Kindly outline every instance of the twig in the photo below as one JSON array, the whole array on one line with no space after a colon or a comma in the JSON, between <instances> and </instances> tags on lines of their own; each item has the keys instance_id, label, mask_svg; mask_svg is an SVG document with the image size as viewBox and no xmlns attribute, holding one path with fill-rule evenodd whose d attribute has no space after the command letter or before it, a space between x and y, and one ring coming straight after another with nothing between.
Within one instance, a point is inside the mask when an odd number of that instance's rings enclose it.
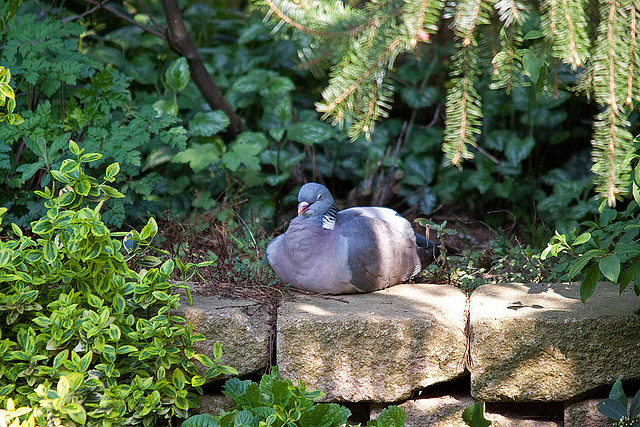
<instances>
[{"instance_id":1,"label":"twig","mask_svg":"<svg viewBox=\"0 0 640 427\"><path fill-rule=\"evenodd\" d=\"M230 122L228 129L229 136L234 137L246 130L246 127L240 118L229 104L219 88L212 79L207 70L202 59L198 53L195 45L187 31L177 0L161 0L168 27L168 43L172 50L186 58L190 69L192 79L204 98L212 109L220 109L226 114Z\"/></svg>"},{"instance_id":2,"label":"twig","mask_svg":"<svg viewBox=\"0 0 640 427\"><path fill-rule=\"evenodd\" d=\"M166 41L169 42L167 35L162 31L155 29L149 28L143 25L138 22L133 18L127 15L122 13L116 9L108 5L108 1L85 0L87 3L95 5L99 9L105 10L139 28L148 33L149 33Z\"/></svg>"}]
</instances>

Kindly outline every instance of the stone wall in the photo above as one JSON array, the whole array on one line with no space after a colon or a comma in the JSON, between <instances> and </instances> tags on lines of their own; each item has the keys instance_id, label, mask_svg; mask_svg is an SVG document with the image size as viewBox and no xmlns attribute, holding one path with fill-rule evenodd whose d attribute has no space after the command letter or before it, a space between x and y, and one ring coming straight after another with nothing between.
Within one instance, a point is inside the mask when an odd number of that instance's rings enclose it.
<instances>
[{"instance_id":1,"label":"stone wall","mask_svg":"<svg viewBox=\"0 0 640 427\"><path fill-rule=\"evenodd\" d=\"M318 389L327 394L321 400L344 403L356 413L375 418L381 409L392 403L405 408L407 426L463 426L461 412L476 399L487 402L487 417L496 426L591 426L608 425L595 408L596 398L604 398L616 378L640 380L640 298L630 291L619 296L617 286L603 282L585 305L579 300L579 285L555 284L502 284L481 286L468 298L460 289L445 285L406 284L369 294L338 296L294 295L292 300L282 302L276 313L255 301L222 300L215 297L195 297L193 306L182 306L182 313L207 340L198 344L200 351L209 354L212 343L218 340L222 343L224 363L236 367L242 376L263 370L277 362L283 377L303 381L309 389ZM230 402L210 394L202 399L203 411L216 411Z\"/></svg>"}]
</instances>

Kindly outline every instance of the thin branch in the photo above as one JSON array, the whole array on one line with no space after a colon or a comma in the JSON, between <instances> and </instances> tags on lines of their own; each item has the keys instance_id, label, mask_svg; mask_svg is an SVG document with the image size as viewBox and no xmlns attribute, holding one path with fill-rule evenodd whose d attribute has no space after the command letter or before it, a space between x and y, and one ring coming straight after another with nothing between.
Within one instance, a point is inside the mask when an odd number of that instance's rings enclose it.
<instances>
[{"instance_id":1,"label":"thin branch","mask_svg":"<svg viewBox=\"0 0 640 427\"><path fill-rule=\"evenodd\" d=\"M177 0L162 0L162 5L165 15L168 27L168 41L170 48L180 55L185 57L189 65L192 79L205 99L212 109L220 109L226 114L230 121L228 132L232 138L247 129L245 125L226 100L220 89L214 82L208 72L201 57L198 54L196 46L189 35L186 28Z\"/></svg>"},{"instance_id":2,"label":"thin branch","mask_svg":"<svg viewBox=\"0 0 640 427\"><path fill-rule=\"evenodd\" d=\"M116 9L108 5L108 1L84 0L89 4L95 5L98 9L102 9L107 11L111 13L117 17L124 20L148 33L160 38L168 42L168 39L165 33L157 29L153 29L145 26L136 21L135 19L128 15L122 13ZM82 16L83 16L87 13L85 12Z\"/></svg>"},{"instance_id":3,"label":"thin branch","mask_svg":"<svg viewBox=\"0 0 640 427\"><path fill-rule=\"evenodd\" d=\"M97 5L92 8L87 10L81 14L67 17L61 20L61 23L65 23L79 19L91 14L102 7L105 3L109 1L110 0L104 0Z\"/></svg>"}]
</instances>

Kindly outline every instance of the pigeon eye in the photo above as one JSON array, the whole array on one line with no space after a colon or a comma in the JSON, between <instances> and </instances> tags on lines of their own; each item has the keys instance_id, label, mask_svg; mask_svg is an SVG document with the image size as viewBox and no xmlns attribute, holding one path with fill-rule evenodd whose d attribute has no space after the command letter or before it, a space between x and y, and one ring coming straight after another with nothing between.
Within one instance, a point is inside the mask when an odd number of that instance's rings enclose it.
<instances>
[{"instance_id":1,"label":"pigeon eye","mask_svg":"<svg viewBox=\"0 0 640 427\"><path fill-rule=\"evenodd\" d=\"M322 199L322 195L320 192L317 196L317 200L321 200Z\"/></svg>"}]
</instances>

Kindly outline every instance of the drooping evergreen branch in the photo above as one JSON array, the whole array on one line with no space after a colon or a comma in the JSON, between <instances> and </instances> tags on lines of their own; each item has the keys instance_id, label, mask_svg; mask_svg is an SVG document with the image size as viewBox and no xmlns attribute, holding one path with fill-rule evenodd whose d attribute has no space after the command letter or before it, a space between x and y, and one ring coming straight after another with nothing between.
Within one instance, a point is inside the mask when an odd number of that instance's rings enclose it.
<instances>
[{"instance_id":1,"label":"drooping evergreen branch","mask_svg":"<svg viewBox=\"0 0 640 427\"><path fill-rule=\"evenodd\" d=\"M372 61L367 58L357 57L351 57L349 62L336 69L340 72L332 74L330 85L322 92L324 102L315 103L317 110L323 114L322 118L326 119L332 116L334 124L342 125L346 119L355 121L349 131L349 136L354 140L362 130L368 138L373 129L373 123L379 117L386 115L385 109L390 108L389 102L392 93L391 88L385 81L388 69L392 67L393 62L400 51L400 46L403 41L403 36L397 36L391 42L382 44L387 48ZM354 113L349 112L349 106L356 104L362 104L363 99L367 107Z\"/></svg>"},{"instance_id":2,"label":"drooping evergreen branch","mask_svg":"<svg viewBox=\"0 0 640 427\"><path fill-rule=\"evenodd\" d=\"M594 124L592 160L594 164L591 170L598 176L596 190L605 197L609 205L615 205L616 200L627 193L628 182L631 169L630 164L635 157L635 150L632 143L633 137L628 130L629 124L624 111L616 110L610 106L596 116Z\"/></svg>"},{"instance_id":3,"label":"drooping evergreen branch","mask_svg":"<svg viewBox=\"0 0 640 427\"><path fill-rule=\"evenodd\" d=\"M389 79L396 56L415 48L440 30L442 15L451 19L456 45L449 70L443 150L451 163L459 166L463 160L473 158L469 145L481 151L479 135L483 116L477 85L484 70L492 73L491 88L503 90L508 94L518 85L524 85L535 79L536 93L556 93L565 85L574 90L582 91L603 109L595 119L592 143L594 166L598 190L612 204L625 193L630 161L635 157L627 121L634 105L640 101L640 50L637 43L640 0L458 0L445 3L441 0L370 0L351 8L342 0L254 0L268 8L270 16L279 23L313 35L314 41L298 55L303 63L318 75L321 67L330 69L329 83L316 106L325 119L331 118L335 124L349 124L349 137L372 133L375 120L387 116L394 90ZM541 37L529 18L529 10L539 10ZM560 78L570 66L577 78L577 85ZM599 20L589 16L595 9L600 13ZM549 50L553 58L541 58Z\"/></svg>"},{"instance_id":4,"label":"drooping evergreen branch","mask_svg":"<svg viewBox=\"0 0 640 427\"><path fill-rule=\"evenodd\" d=\"M283 21L292 27L304 32L319 36L329 36L332 34L319 31L306 27L298 22L295 21L286 14L281 9L273 0L264 0L264 3L268 6L270 10L274 13ZM291 13L291 10L288 12Z\"/></svg>"},{"instance_id":5,"label":"drooping evergreen branch","mask_svg":"<svg viewBox=\"0 0 640 427\"><path fill-rule=\"evenodd\" d=\"M474 31L476 26L489 23L489 14L492 8L491 2L487 0L461 0L458 5L454 23L456 35L462 39L461 46L466 48L474 39Z\"/></svg>"},{"instance_id":6,"label":"drooping evergreen branch","mask_svg":"<svg viewBox=\"0 0 640 427\"><path fill-rule=\"evenodd\" d=\"M446 115L443 150L447 159L454 165L460 167L463 159L473 159L473 154L468 149L468 145L476 146L476 135L480 134L482 115L480 98L475 88L475 84L478 77L476 48L472 43L464 47L460 46L454 58L452 86L447 95L446 104Z\"/></svg>"},{"instance_id":7,"label":"drooping evergreen branch","mask_svg":"<svg viewBox=\"0 0 640 427\"><path fill-rule=\"evenodd\" d=\"M629 11L629 48L628 55L629 59L628 63L627 82L627 96L625 102L625 106L629 106L635 98L636 101L640 100L639 92L640 94L640 77L634 73L636 64L640 64L637 42L637 22L640 3L636 0L632 0Z\"/></svg>"},{"instance_id":8,"label":"drooping evergreen branch","mask_svg":"<svg viewBox=\"0 0 640 427\"><path fill-rule=\"evenodd\" d=\"M592 156L594 163L592 170L596 175L602 178L597 188L606 198L609 205L613 206L618 198L628 193L625 185L629 162L633 157L633 152L630 148L632 137L628 130L628 113L623 105L628 97L628 79L627 72L632 61L627 55L630 49L631 39L628 33L631 29L628 25L628 13L630 2L626 0L601 0L600 5L601 20L599 26L593 58L593 88L595 101L605 109L596 118L592 143Z\"/></svg>"},{"instance_id":9,"label":"drooping evergreen branch","mask_svg":"<svg viewBox=\"0 0 640 427\"><path fill-rule=\"evenodd\" d=\"M507 28L514 23L521 26L526 20L528 15L527 8L522 2L514 0L499 0L494 6L498 13L500 19Z\"/></svg>"},{"instance_id":10,"label":"drooping evergreen branch","mask_svg":"<svg viewBox=\"0 0 640 427\"><path fill-rule=\"evenodd\" d=\"M587 32L587 25L584 8L583 0L543 0L541 6L541 24L546 37L553 46L554 56L571 66L574 70L583 65L586 59L589 55L588 49L590 44Z\"/></svg>"}]
</instances>

